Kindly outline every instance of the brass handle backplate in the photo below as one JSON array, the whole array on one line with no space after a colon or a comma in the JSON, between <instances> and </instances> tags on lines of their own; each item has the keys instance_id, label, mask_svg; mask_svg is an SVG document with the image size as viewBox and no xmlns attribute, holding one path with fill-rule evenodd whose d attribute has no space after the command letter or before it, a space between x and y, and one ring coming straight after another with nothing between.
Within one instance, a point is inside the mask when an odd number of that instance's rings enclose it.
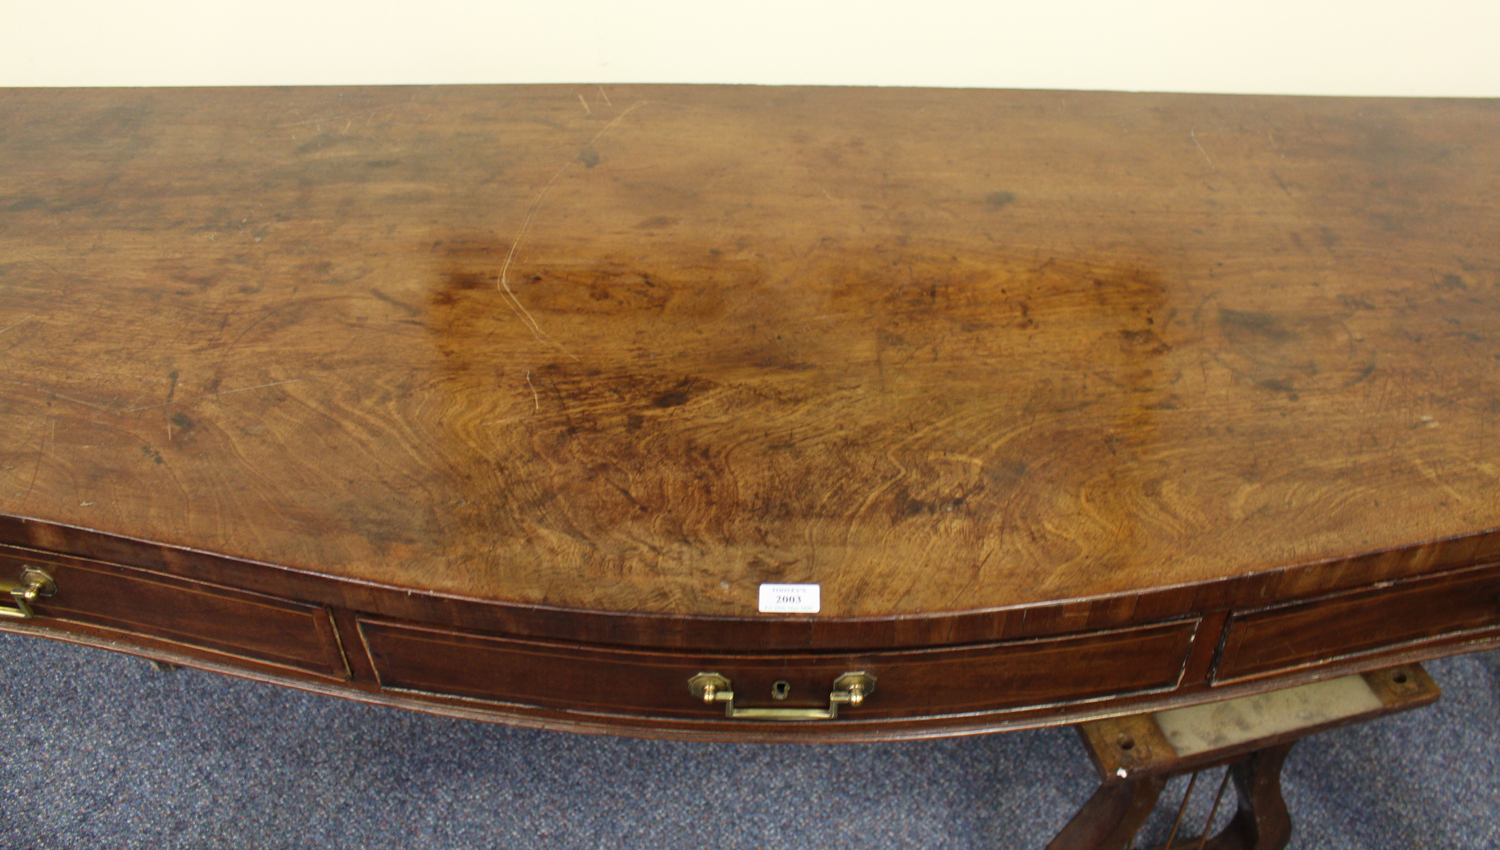
<instances>
[{"instance_id":1,"label":"brass handle backplate","mask_svg":"<svg viewBox=\"0 0 1500 850\"><path fill-rule=\"evenodd\" d=\"M56 583L49 574L42 570L29 567L22 570L19 579L0 579L0 600L4 594L8 594L13 607L0 604L0 618L21 619L29 619L35 616L30 604L42 597L50 597L57 592Z\"/></svg>"},{"instance_id":2,"label":"brass handle backplate","mask_svg":"<svg viewBox=\"0 0 1500 850\"><path fill-rule=\"evenodd\" d=\"M732 719L795 720L829 720L837 718L840 705L857 707L874 692L875 677L863 671L845 672L834 681L826 708L735 707L735 697L730 680L715 672L698 673L687 682L692 695L706 704L725 703L725 716Z\"/></svg>"}]
</instances>

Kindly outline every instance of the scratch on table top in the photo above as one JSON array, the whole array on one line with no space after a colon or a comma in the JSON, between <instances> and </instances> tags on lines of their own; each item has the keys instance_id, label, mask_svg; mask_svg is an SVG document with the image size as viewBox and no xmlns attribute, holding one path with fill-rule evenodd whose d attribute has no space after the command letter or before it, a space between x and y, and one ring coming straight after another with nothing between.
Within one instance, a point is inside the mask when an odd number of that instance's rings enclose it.
<instances>
[{"instance_id":1,"label":"scratch on table top","mask_svg":"<svg viewBox=\"0 0 1500 850\"><path fill-rule=\"evenodd\" d=\"M19 504L24 506L32 493L39 473L40 464L43 456L48 454L47 445L48 436L44 432L39 448L28 487ZM51 418L50 423L51 442L55 445L56 418Z\"/></svg>"},{"instance_id":2,"label":"scratch on table top","mask_svg":"<svg viewBox=\"0 0 1500 850\"><path fill-rule=\"evenodd\" d=\"M1426 478L1457 502L1466 503L1470 500L1453 487L1445 482L1439 477L1439 473L1419 457L1413 455L1408 457L1409 462Z\"/></svg>"},{"instance_id":3,"label":"scratch on table top","mask_svg":"<svg viewBox=\"0 0 1500 850\"><path fill-rule=\"evenodd\" d=\"M1202 145L1196 137L1196 124L1190 130L1190 138L1203 156L1213 171L1217 172L1218 170L1215 164Z\"/></svg>"},{"instance_id":4,"label":"scratch on table top","mask_svg":"<svg viewBox=\"0 0 1500 850\"><path fill-rule=\"evenodd\" d=\"M350 122L357 119L365 119L367 127L370 119L383 113L393 112L401 108L416 103L413 97L410 101L385 105L366 110L351 112L336 113L331 115L308 118L303 120L274 124L273 128L303 127L313 125L321 129L321 125L334 123L341 119Z\"/></svg>"},{"instance_id":5,"label":"scratch on table top","mask_svg":"<svg viewBox=\"0 0 1500 850\"><path fill-rule=\"evenodd\" d=\"M985 461L980 458L951 453L938 453L930 456L937 460L950 462L967 464L979 467L985 466Z\"/></svg>"},{"instance_id":6,"label":"scratch on table top","mask_svg":"<svg viewBox=\"0 0 1500 850\"><path fill-rule=\"evenodd\" d=\"M508 273L517 252L533 224L537 210L549 191L577 158L571 158L562 164L538 192L528 208L521 225L506 255L497 279L497 287L505 297L510 307L538 340L547 343L575 361L580 359L568 351L543 331L536 319L520 300L508 282ZM584 148L590 148L632 112L648 101L639 101L623 110L596 133Z\"/></svg>"},{"instance_id":7,"label":"scratch on table top","mask_svg":"<svg viewBox=\"0 0 1500 850\"><path fill-rule=\"evenodd\" d=\"M120 409L97 404L52 391L44 391L51 397L64 401L97 410L110 413L121 413Z\"/></svg>"},{"instance_id":8,"label":"scratch on table top","mask_svg":"<svg viewBox=\"0 0 1500 850\"><path fill-rule=\"evenodd\" d=\"M308 379L301 378L267 383L255 386L221 391L184 400L171 402L179 405L188 404L203 400L212 398L216 399L228 395L252 391L301 382ZM122 413L131 413L160 408L165 406L167 402L159 404L136 407L123 410Z\"/></svg>"},{"instance_id":9,"label":"scratch on table top","mask_svg":"<svg viewBox=\"0 0 1500 850\"><path fill-rule=\"evenodd\" d=\"M25 317L19 321L0 330L0 334L3 334L35 318L34 314Z\"/></svg>"},{"instance_id":10,"label":"scratch on table top","mask_svg":"<svg viewBox=\"0 0 1500 850\"><path fill-rule=\"evenodd\" d=\"M162 404L163 416L167 432L167 439L169 443L173 440L172 418L169 414L168 409L175 396L175 392L179 379L179 372L176 369L169 374L170 384L165 400Z\"/></svg>"}]
</instances>

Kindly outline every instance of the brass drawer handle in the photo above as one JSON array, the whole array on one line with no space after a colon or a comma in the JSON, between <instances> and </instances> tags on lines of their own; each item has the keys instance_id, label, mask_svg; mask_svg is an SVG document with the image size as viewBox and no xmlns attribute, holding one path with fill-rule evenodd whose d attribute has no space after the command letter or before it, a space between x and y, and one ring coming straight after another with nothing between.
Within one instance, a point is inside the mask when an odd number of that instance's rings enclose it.
<instances>
[{"instance_id":1,"label":"brass drawer handle","mask_svg":"<svg viewBox=\"0 0 1500 850\"><path fill-rule=\"evenodd\" d=\"M41 597L49 597L55 594L57 590L56 584L49 574L39 569L27 567L22 571L19 579L0 579L0 594L8 593L15 607L0 605L0 618L29 619L35 615L30 605Z\"/></svg>"},{"instance_id":2,"label":"brass drawer handle","mask_svg":"<svg viewBox=\"0 0 1500 850\"><path fill-rule=\"evenodd\" d=\"M733 719L790 720L829 720L837 718L840 705L859 706L872 694L875 686L875 677L862 671L845 672L834 681L827 708L735 707L731 681L717 673L700 673L692 677L688 683L691 695L707 704L725 703L725 717Z\"/></svg>"}]
</instances>

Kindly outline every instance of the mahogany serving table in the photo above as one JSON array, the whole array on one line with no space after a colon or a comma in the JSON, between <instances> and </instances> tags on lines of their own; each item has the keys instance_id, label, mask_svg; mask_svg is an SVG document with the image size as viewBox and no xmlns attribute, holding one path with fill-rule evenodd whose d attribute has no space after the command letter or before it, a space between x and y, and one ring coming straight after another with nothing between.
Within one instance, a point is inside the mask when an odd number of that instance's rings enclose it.
<instances>
[{"instance_id":1,"label":"mahogany serving table","mask_svg":"<svg viewBox=\"0 0 1500 850\"><path fill-rule=\"evenodd\" d=\"M454 87L325 89L15 90L0 93L0 571L6 586L3 626L370 701L539 727L716 739L867 740L963 734L1158 711L1500 644L1500 105L1487 101L726 87Z\"/></svg>"}]
</instances>

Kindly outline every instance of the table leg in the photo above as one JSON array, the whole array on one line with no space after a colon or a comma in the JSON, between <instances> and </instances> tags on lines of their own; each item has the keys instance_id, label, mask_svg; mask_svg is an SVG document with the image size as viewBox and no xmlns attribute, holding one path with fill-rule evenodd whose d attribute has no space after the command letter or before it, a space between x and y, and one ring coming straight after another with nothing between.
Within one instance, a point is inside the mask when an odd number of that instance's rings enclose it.
<instances>
[{"instance_id":1,"label":"table leg","mask_svg":"<svg viewBox=\"0 0 1500 850\"><path fill-rule=\"evenodd\" d=\"M1141 825L1153 810L1165 784L1165 777L1148 776L1139 779L1112 782L1101 785L1090 799L1047 846L1046 850L1127 850Z\"/></svg>"},{"instance_id":2,"label":"table leg","mask_svg":"<svg viewBox=\"0 0 1500 850\"><path fill-rule=\"evenodd\" d=\"M1417 663L1178 709L1090 721L1076 728L1103 781L1098 790L1048 846L1046 850L1127 850L1171 778L1225 765L1229 772L1214 799L1213 809L1216 813L1229 778L1235 783L1239 806L1227 826L1213 837L1180 837L1175 823L1168 843L1152 850L1196 848L1203 850L1284 850L1291 837L1291 819L1281 792L1281 774L1287 755L1296 741L1311 734L1428 705L1440 698L1440 689ZM1178 813L1178 824L1189 801L1186 794ZM1203 830L1212 828L1213 812Z\"/></svg>"},{"instance_id":3,"label":"table leg","mask_svg":"<svg viewBox=\"0 0 1500 850\"><path fill-rule=\"evenodd\" d=\"M1239 799L1238 810L1226 828L1201 846L1206 850L1283 850L1289 842L1292 833L1290 815L1281 792L1281 774L1284 763L1293 742L1253 752L1229 768ZM1173 843L1176 847L1195 848L1200 847L1200 839L1194 838ZM1164 846L1158 850L1170 850Z\"/></svg>"}]
</instances>

